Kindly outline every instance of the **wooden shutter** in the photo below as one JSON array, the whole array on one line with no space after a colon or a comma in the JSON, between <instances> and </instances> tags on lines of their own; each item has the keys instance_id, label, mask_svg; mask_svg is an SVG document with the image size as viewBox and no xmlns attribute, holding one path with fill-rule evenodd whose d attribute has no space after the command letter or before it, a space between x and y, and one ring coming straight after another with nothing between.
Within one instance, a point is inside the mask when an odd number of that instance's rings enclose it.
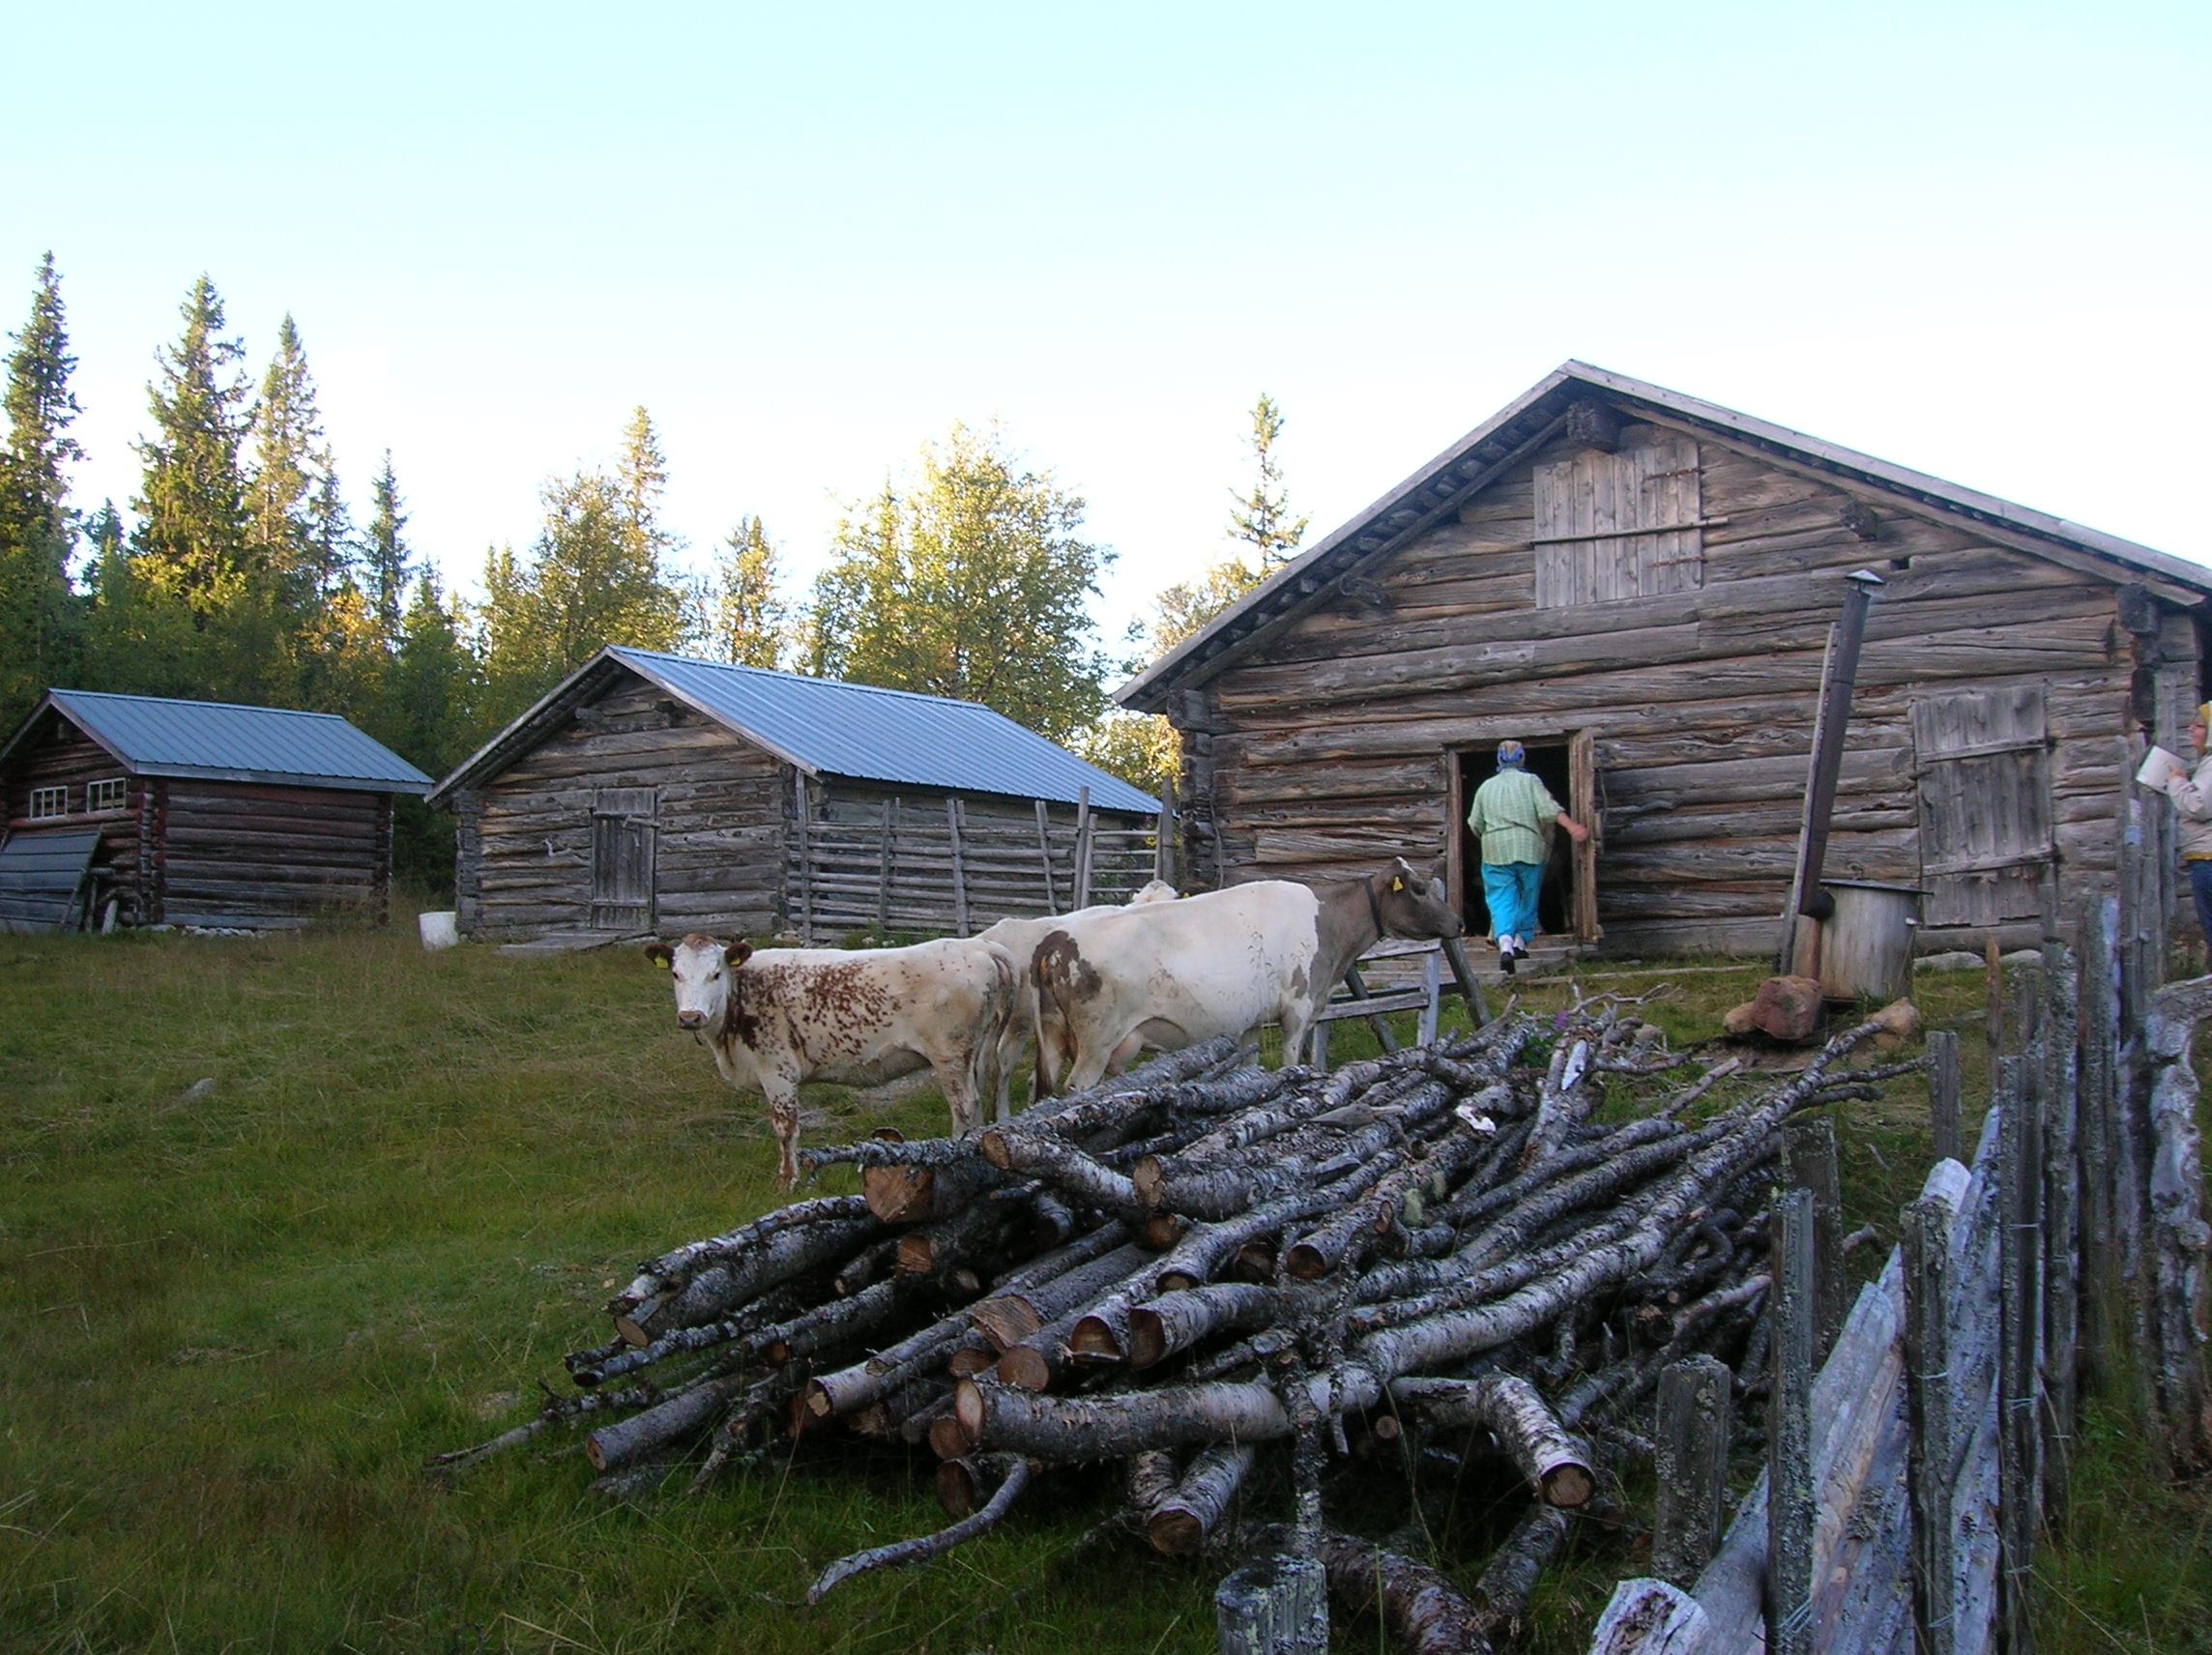
<instances>
[{"instance_id":1,"label":"wooden shutter","mask_svg":"<svg viewBox=\"0 0 2212 1655\"><path fill-rule=\"evenodd\" d=\"M1697 589L1703 581L1702 492L1697 443L1683 437L1613 454L1589 449L1563 460L1534 466L1534 536L1536 605L1542 608L1652 595Z\"/></svg>"},{"instance_id":2,"label":"wooden shutter","mask_svg":"<svg viewBox=\"0 0 2212 1655\"><path fill-rule=\"evenodd\" d=\"M1594 737L1586 730L1569 736L1570 816L1589 829L1589 838L1572 847L1573 885L1571 919L1578 942L1594 944L1603 935L1597 919L1597 857L1601 820L1598 798Z\"/></svg>"},{"instance_id":3,"label":"wooden shutter","mask_svg":"<svg viewBox=\"0 0 2212 1655\"><path fill-rule=\"evenodd\" d=\"M594 928L643 929L652 927L656 846L657 789L596 789L593 805L593 879L591 921Z\"/></svg>"},{"instance_id":4,"label":"wooden shutter","mask_svg":"<svg viewBox=\"0 0 2212 1655\"><path fill-rule=\"evenodd\" d=\"M1928 925L1987 926L2040 915L2044 880L2054 864L2045 687L2039 683L1916 699L1911 706L1916 757L1921 882L1930 893L1924 917Z\"/></svg>"}]
</instances>

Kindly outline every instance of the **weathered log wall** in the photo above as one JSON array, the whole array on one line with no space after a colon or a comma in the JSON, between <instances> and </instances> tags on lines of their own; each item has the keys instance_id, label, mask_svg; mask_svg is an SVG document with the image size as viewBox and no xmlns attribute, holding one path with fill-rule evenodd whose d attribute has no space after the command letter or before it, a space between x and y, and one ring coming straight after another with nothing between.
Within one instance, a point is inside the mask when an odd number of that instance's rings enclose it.
<instances>
[{"instance_id":1,"label":"weathered log wall","mask_svg":"<svg viewBox=\"0 0 2212 1655\"><path fill-rule=\"evenodd\" d=\"M151 823L153 918L176 924L254 925L339 913L382 924L388 914L392 843L391 795L319 788L294 788L177 778L154 781Z\"/></svg>"},{"instance_id":2,"label":"weathered log wall","mask_svg":"<svg viewBox=\"0 0 2212 1655\"><path fill-rule=\"evenodd\" d=\"M43 727L27 737L4 777L1 811L7 832L67 828L100 830L101 902L113 893L121 898L117 915L125 923L141 922L145 908L140 858L141 825L154 803L148 781L127 775L116 759L58 713L48 710L41 721ZM126 801L120 808L98 811L86 809L88 785L119 776L126 780ZM67 810L64 815L31 819L31 792L58 786L67 788Z\"/></svg>"},{"instance_id":3,"label":"weathered log wall","mask_svg":"<svg viewBox=\"0 0 2212 1655\"><path fill-rule=\"evenodd\" d=\"M627 679L597 701L579 708L565 728L523 754L474 795L460 799L457 885L462 929L489 935L591 927L593 920L594 803L602 790L655 790L653 913L636 928L764 936L775 930L783 899L783 839L789 804L788 766L641 680Z\"/></svg>"},{"instance_id":4,"label":"weathered log wall","mask_svg":"<svg viewBox=\"0 0 2212 1655\"><path fill-rule=\"evenodd\" d=\"M2129 769L2130 691L2139 670L2195 675L2194 623L2155 609L2145 630L2130 630L2115 582L1995 541L1970 524L1874 497L1875 539L1846 524L1869 504L1819 477L1701 434L1703 582L1656 596L1536 608L1534 468L1572 451L1556 440L1366 576L1361 596L1308 615L1170 707L1183 737L1183 848L1201 886L1225 876L1344 877L1388 852L1457 857L1455 751L1482 752L1502 737L1554 741L1576 730L1594 735L1603 829L1597 910L1609 948L1761 950L1772 945L1795 854L1823 653L1846 571L1870 566L1886 581L1869 622L1826 865L1833 876L1920 883L1925 814L1913 701L2014 685L2040 689L2047 724L2040 758L2049 822L1969 825L1993 868L2013 855L2004 836L2038 835L2056 852L2070 905L2114 886L2116 825ZM1649 423L1623 428L1622 450L1679 436Z\"/></svg>"}]
</instances>

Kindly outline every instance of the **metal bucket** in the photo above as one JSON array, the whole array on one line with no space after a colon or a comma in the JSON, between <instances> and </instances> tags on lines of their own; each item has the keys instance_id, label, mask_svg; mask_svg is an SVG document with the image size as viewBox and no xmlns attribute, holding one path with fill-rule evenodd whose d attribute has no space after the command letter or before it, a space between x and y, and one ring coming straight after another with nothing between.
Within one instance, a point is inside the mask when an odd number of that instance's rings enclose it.
<instances>
[{"instance_id":1,"label":"metal bucket","mask_svg":"<svg viewBox=\"0 0 2212 1655\"><path fill-rule=\"evenodd\" d=\"M1835 1000L1869 999L1884 1002L1906 997L1910 991L1913 932L1919 923L1920 902L1926 891L1914 886L1848 880L1825 880L1820 883L1833 900L1834 911L1820 927L1819 973L1823 996Z\"/></svg>"}]
</instances>

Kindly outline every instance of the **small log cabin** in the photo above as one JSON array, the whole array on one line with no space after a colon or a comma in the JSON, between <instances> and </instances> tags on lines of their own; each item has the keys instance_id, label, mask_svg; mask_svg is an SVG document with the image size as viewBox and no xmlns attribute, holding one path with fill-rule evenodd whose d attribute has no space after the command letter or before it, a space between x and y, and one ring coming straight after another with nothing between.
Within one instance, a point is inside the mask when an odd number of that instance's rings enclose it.
<instances>
[{"instance_id":1,"label":"small log cabin","mask_svg":"<svg viewBox=\"0 0 2212 1655\"><path fill-rule=\"evenodd\" d=\"M10 845L39 834L98 834L90 897L75 910L83 918L131 925L166 924L255 929L295 927L316 916L336 914L383 924L389 915L393 796L427 794L432 779L342 718L333 714L54 688L0 748L0 783Z\"/></svg>"},{"instance_id":2,"label":"small log cabin","mask_svg":"<svg viewBox=\"0 0 2212 1655\"><path fill-rule=\"evenodd\" d=\"M2070 917L2087 898L2116 894L2123 834L2154 832L2166 806L2130 786L2145 733L2177 751L2202 679L2211 569L1656 387L1570 361L1116 692L1125 708L1166 714L1180 734L1182 839L1193 886L1255 877L1337 876L1402 849L1441 858L1472 930L1485 928L1477 849L1462 824L1500 738L1524 740L1531 768L1596 835L1592 848L1556 847L1543 930L1614 953L1772 951L1790 896L1826 644L1853 570L1879 576L1857 672L1824 875L1922 890L1920 948L2031 939L2052 894Z\"/></svg>"},{"instance_id":3,"label":"small log cabin","mask_svg":"<svg viewBox=\"0 0 2212 1655\"><path fill-rule=\"evenodd\" d=\"M456 899L459 929L471 936L591 940L627 934L701 932L830 944L860 934L968 934L1004 916L1062 912L1087 900L1118 901L1154 873L1157 800L978 704L609 646L440 782L429 798L457 812Z\"/></svg>"}]
</instances>

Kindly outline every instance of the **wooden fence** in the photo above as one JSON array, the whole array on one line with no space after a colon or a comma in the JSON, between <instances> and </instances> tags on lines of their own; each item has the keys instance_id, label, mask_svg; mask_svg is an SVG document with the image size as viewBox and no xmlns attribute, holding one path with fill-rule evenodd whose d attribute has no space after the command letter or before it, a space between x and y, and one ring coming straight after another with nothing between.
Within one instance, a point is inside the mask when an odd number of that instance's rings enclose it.
<instances>
[{"instance_id":1,"label":"wooden fence","mask_svg":"<svg viewBox=\"0 0 2212 1655\"><path fill-rule=\"evenodd\" d=\"M977 808L955 795L934 801L908 796L815 798L800 777L787 868L790 912L805 944L830 943L854 933L969 936L1003 917L1061 914L1094 903L1121 903L1160 870L1159 835L1153 826L1092 811L1086 791L1069 819L1035 800L1033 822L1005 810Z\"/></svg>"},{"instance_id":2,"label":"wooden fence","mask_svg":"<svg viewBox=\"0 0 2212 1655\"><path fill-rule=\"evenodd\" d=\"M1591 1655L1737 1655L1751 1650L2023 1655L2033 1646L2026 1605L2038 1536L2059 1524L2081 1391L2111 1380L2109 1353L2124 1342L2138 1353L2139 1405L2175 1473L2212 1468L2212 1256L2195 1112L2199 1089L2188 1054L2197 1026L2212 1014L2212 976L2160 989L2165 898L2149 879L2084 916L2081 949L2048 943L2038 968L1993 975L1987 1028L1993 1100L1970 1167L1959 1164L1957 1036L1931 1034L1933 1135L1940 1154L1879 1278L1864 1289L1816 1379L1810 1354L1820 1338L1820 1281L1837 1277L1811 1188L1777 1202L1767 1467L1716 1546L1711 1514L1720 1509L1726 1430L1684 1399L1730 1389L1687 1363L1661 1388L1656 1576L1621 1582L1599 1624ZM1792 1153L1790 1182L1834 1189Z\"/></svg>"}]
</instances>

